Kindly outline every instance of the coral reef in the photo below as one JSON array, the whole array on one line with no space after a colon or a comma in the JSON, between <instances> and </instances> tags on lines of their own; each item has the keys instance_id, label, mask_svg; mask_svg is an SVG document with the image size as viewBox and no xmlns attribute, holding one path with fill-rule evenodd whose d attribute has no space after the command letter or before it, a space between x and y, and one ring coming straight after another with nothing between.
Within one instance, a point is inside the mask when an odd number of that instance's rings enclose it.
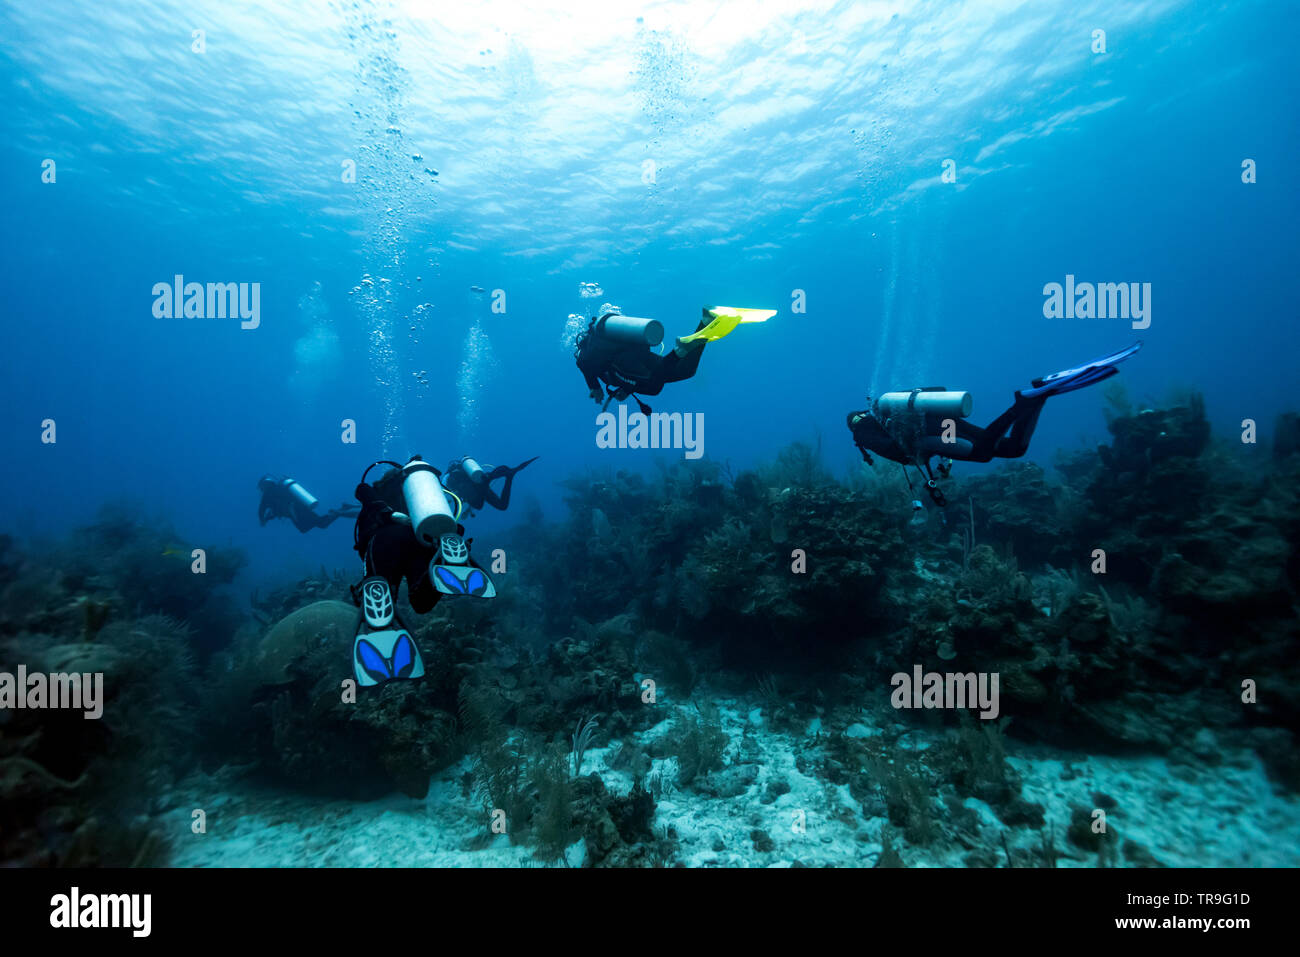
<instances>
[{"instance_id":1,"label":"coral reef","mask_svg":"<svg viewBox=\"0 0 1300 957\"><path fill-rule=\"evenodd\" d=\"M172 528L111 507L64 544L38 547L0 535L0 652L6 668L105 674L104 720L63 712L8 711L0 725L0 794L14 823L0 834L0 859L17 864L146 864L168 859L159 820L173 811L182 779L355 801L392 794L446 800L429 782L454 780L472 827L464 853L505 845L547 866L635 866L767 864L821 859L789 824L815 807L856 843L840 862L900 867L946 853L971 866L1158 865L1168 851L1136 839L1129 823L1099 837L1091 821L1115 800L1077 787L1063 759L1068 805L1051 804L1016 762L1020 753L1158 756L1179 774L1262 761L1280 794L1300 792L1300 708L1290 690L1300 683L1300 465L1293 419L1281 419L1272 453L1252 458L1212 436L1199 395L1137 411L1117 390L1108 393L1108 444L1060 457L1055 473L1018 461L948 482L949 510L918 525L906 508L912 494L896 471L859 468L841 482L822 464L818 445L795 443L769 464L737 473L711 460L665 464L652 477L627 472L571 478L564 521L530 520L511 534L511 571L494 603L446 601L423 617L398 600L426 662L426 678L357 691L348 685L354 609L342 569L257 589L244 610L230 592L243 555L209 548L202 578ZM997 720L952 709L895 710L890 680L919 666L925 672L998 675ZM704 802L736 821L737 833L681 834L680 807Z\"/></svg>"}]
</instances>

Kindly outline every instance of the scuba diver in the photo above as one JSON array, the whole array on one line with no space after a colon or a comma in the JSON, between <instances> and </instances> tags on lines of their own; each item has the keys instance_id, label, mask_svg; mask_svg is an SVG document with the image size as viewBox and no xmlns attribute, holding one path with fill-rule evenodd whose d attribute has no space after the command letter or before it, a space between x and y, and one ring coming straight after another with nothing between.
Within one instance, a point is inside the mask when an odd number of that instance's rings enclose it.
<instances>
[{"instance_id":1,"label":"scuba diver","mask_svg":"<svg viewBox=\"0 0 1300 957\"><path fill-rule=\"evenodd\" d=\"M444 489L456 495L469 510L471 515L488 505L503 511L507 509L515 475L539 457L533 457L515 467L499 466L495 467L480 465L473 457L466 456L451 462L443 473L441 479ZM505 482L499 495L492 489L491 482L504 476Z\"/></svg>"},{"instance_id":2,"label":"scuba diver","mask_svg":"<svg viewBox=\"0 0 1300 957\"><path fill-rule=\"evenodd\" d=\"M424 675L423 661L407 627L398 616L394 600L403 578L407 581L409 602L418 615L429 612L444 594L493 599L497 593L491 578L469 555L470 543L459 520L464 505L441 485L439 471L415 454L405 466L384 459L369 465L354 493L361 505L354 529L354 547L365 563L365 577L352 589L354 602L360 607L352 657L354 675L359 686L373 686L395 678L418 678ZM366 477L378 464L392 467L371 486Z\"/></svg>"},{"instance_id":3,"label":"scuba diver","mask_svg":"<svg viewBox=\"0 0 1300 957\"><path fill-rule=\"evenodd\" d=\"M1139 341L1126 349L1070 369L1032 380L1032 388L1014 393L1014 404L983 429L964 421L973 408L970 393L946 391L943 387L930 387L882 394L864 410L848 413L847 425L865 462L873 465L872 452L906 467L910 465L925 473L927 491L937 506L947 505L930 466L931 457L941 457L936 469L943 478L948 478L953 460L987 462L994 458L1015 458L1024 456L1044 405L1049 397L1091 386L1118 373L1117 364L1135 354L1143 344ZM914 510L920 507L919 501L913 503Z\"/></svg>"},{"instance_id":4,"label":"scuba diver","mask_svg":"<svg viewBox=\"0 0 1300 957\"><path fill-rule=\"evenodd\" d=\"M726 336L742 323L762 322L775 315L776 311L719 306L704 307L702 319L694 333L677 339L673 349L662 355L652 350L663 342L664 328L658 320L621 315L609 306L606 312L591 321L576 343L575 361L586 380L592 398L606 408L611 400L623 401L630 396L635 398L642 412L648 414L651 410L635 394L658 395L665 384L690 378L696 373L705 345Z\"/></svg>"},{"instance_id":5,"label":"scuba diver","mask_svg":"<svg viewBox=\"0 0 1300 957\"><path fill-rule=\"evenodd\" d=\"M315 528L326 528L339 517L352 517L358 514L358 507L347 503L322 515L315 512L314 508L319 501L300 484L291 478L265 475L257 483L262 496L258 509L258 517L261 525L265 526L271 519L290 518L300 532L305 533Z\"/></svg>"}]
</instances>

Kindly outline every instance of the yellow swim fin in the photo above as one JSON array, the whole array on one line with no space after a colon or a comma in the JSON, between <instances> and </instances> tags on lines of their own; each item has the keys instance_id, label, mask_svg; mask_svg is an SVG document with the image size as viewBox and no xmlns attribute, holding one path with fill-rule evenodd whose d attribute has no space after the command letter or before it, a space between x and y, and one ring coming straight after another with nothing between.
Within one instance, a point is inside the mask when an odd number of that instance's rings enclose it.
<instances>
[{"instance_id":1,"label":"yellow swim fin","mask_svg":"<svg viewBox=\"0 0 1300 957\"><path fill-rule=\"evenodd\" d=\"M720 340L729 334L741 323L762 322L777 314L777 310L767 310L722 306L704 307L703 313L706 324L690 335L677 339L678 346L698 340L709 342Z\"/></svg>"}]
</instances>

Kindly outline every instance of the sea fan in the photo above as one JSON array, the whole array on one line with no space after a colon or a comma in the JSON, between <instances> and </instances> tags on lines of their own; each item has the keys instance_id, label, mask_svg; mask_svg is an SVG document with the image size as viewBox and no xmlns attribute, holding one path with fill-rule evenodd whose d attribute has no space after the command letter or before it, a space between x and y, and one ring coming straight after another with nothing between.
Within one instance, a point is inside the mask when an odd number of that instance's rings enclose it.
<instances>
[{"instance_id":1,"label":"sea fan","mask_svg":"<svg viewBox=\"0 0 1300 957\"><path fill-rule=\"evenodd\" d=\"M589 748L594 733L597 727L597 719L601 715L592 715L579 721L572 737L574 764L574 777L580 777L584 753Z\"/></svg>"}]
</instances>

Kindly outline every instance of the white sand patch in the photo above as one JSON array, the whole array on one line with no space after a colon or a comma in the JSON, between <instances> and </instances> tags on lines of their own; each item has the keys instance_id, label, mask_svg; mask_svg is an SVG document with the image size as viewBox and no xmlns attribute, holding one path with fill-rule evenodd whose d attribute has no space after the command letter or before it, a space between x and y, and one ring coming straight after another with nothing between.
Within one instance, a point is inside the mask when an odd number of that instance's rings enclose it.
<instances>
[{"instance_id":1,"label":"white sand patch","mask_svg":"<svg viewBox=\"0 0 1300 957\"><path fill-rule=\"evenodd\" d=\"M331 866L500 867L537 866L529 846L513 846L506 835L491 836L483 809L461 784L469 765L464 762L435 775L425 800L396 796L369 802L332 801L235 785L215 799L206 778L188 781L168 819L175 824L175 866ZM1069 845L1065 837L1072 806L1093 807L1093 793L1104 793L1116 802L1107 819L1122 839L1140 843L1161 863L1172 866L1295 866L1300 859L1300 799L1276 794L1254 754L1239 751L1216 767L1171 766L1164 758L1072 756L1049 750L1018 748L1009 741L1010 763L1022 777L1024 798L1042 805L1063 856L1058 866L1096 866L1096 856ZM671 788L659 801L652 826L676 832L678 863L695 867L872 866L881 852L882 816L866 817L846 785L834 785L816 775L821 761L814 735L824 731L821 719L808 723L806 733L775 732L753 701L717 700L731 767L753 765L753 779L731 798L700 793L726 772L717 772L687 788ZM1039 829L1005 827L985 803L967 798L980 844L1000 849L1003 833L1012 848L1038 848ZM896 835L895 848L908 866L959 867L971 849L942 835L929 847L911 847ZM608 768L612 747L587 750L582 773L599 775L612 793L626 793L634 784L629 772ZM670 730L667 720L624 741L624 747L640 747ZM938 735L916 729L907 734L907 750L924 750ZM191 808L208 810L207 834L190 834ZM867 717L851 725L854 737L879 734ZM579 841L566 854L570 866L580 866L586 849ZM653 768L671 777L675 759L655 759ZM801 750L806 758L803 772L795 764ZM695 713L691 706L673 706L674 712Z\"/></svg>"}]
</instances>

